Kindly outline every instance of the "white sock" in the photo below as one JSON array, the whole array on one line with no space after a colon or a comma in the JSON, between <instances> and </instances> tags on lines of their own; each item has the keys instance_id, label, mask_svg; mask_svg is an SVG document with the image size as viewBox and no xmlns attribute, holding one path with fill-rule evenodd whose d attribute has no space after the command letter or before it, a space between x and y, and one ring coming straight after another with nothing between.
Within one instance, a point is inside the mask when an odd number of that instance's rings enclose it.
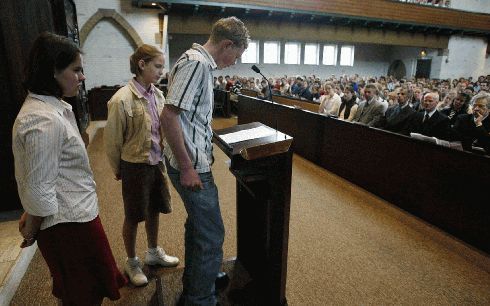
<instances>
[{"instance_id":1,"label":"white sock","mask_svg":"<svg viewBox=\"0 0 490 306\"><path fill-rule=\"evenodd\" d=\"M148 248L148 252L152 254L156 254L158 251L158 246L155 248Z\"/></svg>"}]
</instances>

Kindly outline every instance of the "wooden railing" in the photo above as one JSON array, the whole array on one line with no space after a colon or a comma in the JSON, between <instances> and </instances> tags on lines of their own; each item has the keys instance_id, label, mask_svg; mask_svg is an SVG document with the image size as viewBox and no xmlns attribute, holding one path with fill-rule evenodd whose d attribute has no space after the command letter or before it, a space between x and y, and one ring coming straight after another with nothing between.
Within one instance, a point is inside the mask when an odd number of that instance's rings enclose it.
<instances>
[{"instance_id":1,"label":"wooden railing","mask_svg":"<svg viewBox=\"0 0 490 306\"><path fill-rule=\"evenodd\" d=\"M295 98L279 95L273 94L272 101L278 103L295 107L295 108L302 109L317 113L319 109L319 103L314 102L306 100ZM241 94L246 96L253 97L258 97L258 92L250 89L241 89Z\"/></svg>"},{"instance_id":2,"label":"wooden railing","mask_svg":"<svg viewBox=\"0 0 490 306\"><path fill-rule=\"evenodd\" d=\"M486 200L486 192L490 178L490 158L466 152L455 150L381 130L339 120L289 106L240 95L238 106L238 124L261 122L294 137L293 148L294 152L392 203L490 254L490 202Z\"/></svg>"},{"instance_id":3,"label":"wooden railing","mask_svg":"<svg viewBox=\"0 0 490 306\"><path fill-rule=\"evenodd\" d=\"M273 102L280 103L280 104L292 106L296 108L301 109L307 110L316 113L318 113L319 107L320 104L311 101L294 98L278 95L273 95L273 99L272 97Z\"/></svg>"},{"instance_id":4,"label":"wooden railing","mask_svg":"<svg viewBox=\"0 0 490 306\"><path fill-rule=\"evenodd\" d=\"M248 89L243 88L243 89L240 90L240 93L247 96L254 97L258 97L258 92L254 90Z\"/></svg>"}]
</instances>

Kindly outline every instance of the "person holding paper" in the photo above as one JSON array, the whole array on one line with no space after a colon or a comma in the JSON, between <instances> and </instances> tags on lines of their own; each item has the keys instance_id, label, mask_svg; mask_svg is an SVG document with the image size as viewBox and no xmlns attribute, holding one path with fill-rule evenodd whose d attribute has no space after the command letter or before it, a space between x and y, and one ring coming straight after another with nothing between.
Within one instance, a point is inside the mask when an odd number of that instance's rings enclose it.
<instances>
[{"instance_id":1,"label":"person holding paper","mask_svg":"<svg viewBox=\"0 0 490 306\"><path fill-rule=\"evenodd\" d=\"M167 162L168 175L183 201L188 215L185 225L185 268L183 278L183 292L180 302L186 305L216 305L215 281L220 270L223 256L222 246L224 239L224 228L218 198L218 193L211 170L213 160L212 131L211 126L214 96L212 71L234 65L249 44L249 33L242 21L235 17L219 19L213 26L208 41L203 45L195 44L178 59L170 74L169 81L169 90L165 107L160 117L165 136L164 143L164 152Z\"/></svg>"}]
</instances>

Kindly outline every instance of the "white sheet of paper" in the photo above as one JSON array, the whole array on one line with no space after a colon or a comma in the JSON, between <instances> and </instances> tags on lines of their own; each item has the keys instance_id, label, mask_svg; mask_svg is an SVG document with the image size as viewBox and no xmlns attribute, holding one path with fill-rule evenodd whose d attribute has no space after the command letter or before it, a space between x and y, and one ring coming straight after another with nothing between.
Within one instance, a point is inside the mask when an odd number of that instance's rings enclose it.
<instances>
[{"instance_id":1,"label":"white sheet of paper","mask_svg":"<svg viewBox=\"0 0 490 306\"><path fill-rule=\"evenodd\" d=\"M244 130L239 131L227 134L220 135L220 136L226 143L231 144L242 141L248 140L265 137L272 135L276 132L275 131L269 128L262 126L260 126L255 128Z\"/></svg>"}]
</instances>

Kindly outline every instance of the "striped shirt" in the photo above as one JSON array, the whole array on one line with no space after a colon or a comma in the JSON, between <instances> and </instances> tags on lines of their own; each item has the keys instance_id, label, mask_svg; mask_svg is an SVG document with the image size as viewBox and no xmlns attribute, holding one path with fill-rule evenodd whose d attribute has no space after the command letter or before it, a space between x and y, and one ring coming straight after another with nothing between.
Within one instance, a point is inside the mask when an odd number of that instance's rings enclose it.
<instances>
[{"instance_id":1,"label":"striped shirt","mask_svg":"<svg viewBox=\"0 0 490 306\"><path fill-rule=\"evenodd\" d=\"M72 108L68 103L51 96L37 95L30 93L26 99L14 123L12 137L12 145L15 163L15 175L18 187L19 196L24 209L31 215L45 217L41 225L41 230L48 228L59 223L72 222L88 222L96 218L98 214L97 197L93 177L84 143L78 130Z\"/></svg>"},{"instance_id":2,"label":"striped shirt","mask_svg":"<svg viewBox=\"0 0 490 306\"><path fill-rule=\"evenodd\" d=\"M194 169L199 173L203 173L211 171L211 165L213 161L212 132L211 125L214 99L213 88L213 78L212 71L216 69L217 65L211 55L200 44L193 44L192 48L188 50L178 59L171 72L169 78L169 86L166 104L170 104L182 110L179 119L182 128L184 141L190 158L193 164ZM178 169L177 161L171 150L169 145L165 141L164 152L172 167Z\"/></svg>"}]
</instances>

